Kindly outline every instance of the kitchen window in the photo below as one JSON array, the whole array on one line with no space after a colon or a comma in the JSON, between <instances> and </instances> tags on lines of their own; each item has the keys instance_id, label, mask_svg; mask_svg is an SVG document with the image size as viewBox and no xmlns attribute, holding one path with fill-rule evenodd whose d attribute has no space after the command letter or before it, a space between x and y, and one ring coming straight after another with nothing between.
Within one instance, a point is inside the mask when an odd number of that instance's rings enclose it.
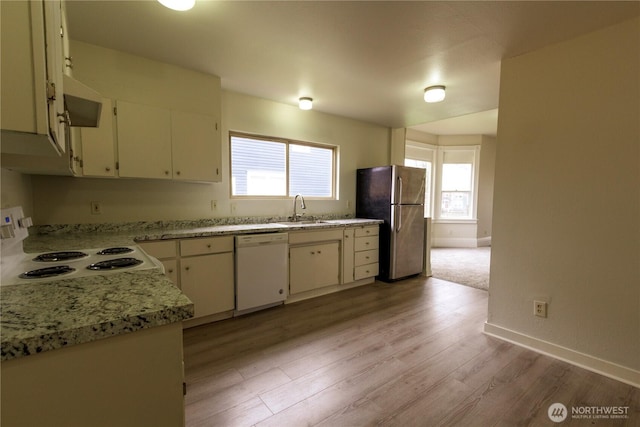
<instances>
[{"instance_id":1,"label":"kitchen window","mask_svg":"<svg viewBox=\"0 0 640 427\"><path fill-rule=\"evenodd\" d=\"M292 197L299 193L306 197L325 198L335 198L335 183L337 147L289 140L280 138L248 135L237 133L230 133L231 177L231 195L239 197Z\"/></svg>"}]
</instances>

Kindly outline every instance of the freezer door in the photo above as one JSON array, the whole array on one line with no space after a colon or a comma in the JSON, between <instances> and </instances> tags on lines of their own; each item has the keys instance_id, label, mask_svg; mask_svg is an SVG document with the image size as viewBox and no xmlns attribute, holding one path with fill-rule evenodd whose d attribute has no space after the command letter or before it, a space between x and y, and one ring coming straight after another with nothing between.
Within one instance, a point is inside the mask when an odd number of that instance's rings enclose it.
<instances>
[{"instance_id":1,"label":"freezer door","mask_svg":"<svg viewBox=\"0 0 640 427\"><path fill-rule=\"evenodd\" d=\"M392 199L394 204L424 204L425 192L425 169L400 166L394 164L393 169L393 197Z\"/></svg>"},{"instance_id":2,"label":"freezer door","mask_svg":"<svg viewBox=\"0 0 640 427\"><path fill-rule=\"evenodd\" d=\"M394 280L408 276L421 273L423 268L424 256L424 207L421 205L396 205L392 207L392 218L390 242L391 246L390 255L389 279Z\"/></svg>"}]
</instances>

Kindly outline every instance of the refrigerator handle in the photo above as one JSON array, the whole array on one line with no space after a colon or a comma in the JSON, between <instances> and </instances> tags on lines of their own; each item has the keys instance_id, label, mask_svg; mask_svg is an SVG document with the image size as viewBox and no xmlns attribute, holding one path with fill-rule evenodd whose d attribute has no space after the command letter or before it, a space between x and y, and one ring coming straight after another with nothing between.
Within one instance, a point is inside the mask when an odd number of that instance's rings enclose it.
<instances>
[{"instance_id":1,"label":"refrigerator handle","mask_svg":"<svg viewBox=\"0 0 640 427\"><path fill-rule=\"evenodd\" d=\"M398 194L398 198L397 202L398 204L402 204L403 188L403 181L401 176L398 176L397 178L399 186L398 184L398 188L399 188Z\"/></svg>"},{"instance_id":2,"label":"refrigerator handle","mask_svg":"<svg viewBox=\"0 0 640 427\"><path fill-rule=\"evenodd\" d=\"M402 205L397 205L396 208L395 213L396 211L396 231L398 234L401 230L402 226L402 212L401 214Z\"/></svg>"}]
</instances>

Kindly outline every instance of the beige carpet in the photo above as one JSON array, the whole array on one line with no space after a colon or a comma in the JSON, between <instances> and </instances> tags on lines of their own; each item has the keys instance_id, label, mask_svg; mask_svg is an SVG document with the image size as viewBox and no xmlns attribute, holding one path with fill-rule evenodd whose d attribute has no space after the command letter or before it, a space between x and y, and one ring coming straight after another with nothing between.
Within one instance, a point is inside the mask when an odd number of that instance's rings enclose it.
<instances>
[{"instance_id":1,"label":"beige carpet","mask_svg":"<svg viewBox=\"0 0 640 427\"><path fill-rule=\"evenodd\" d=\"M445 280L481 289L488 290L489 286L489 276L491 247L481 247L479 248L431 248L431 258L432 276L436 278Z\"/></svg>"}]
</instances>

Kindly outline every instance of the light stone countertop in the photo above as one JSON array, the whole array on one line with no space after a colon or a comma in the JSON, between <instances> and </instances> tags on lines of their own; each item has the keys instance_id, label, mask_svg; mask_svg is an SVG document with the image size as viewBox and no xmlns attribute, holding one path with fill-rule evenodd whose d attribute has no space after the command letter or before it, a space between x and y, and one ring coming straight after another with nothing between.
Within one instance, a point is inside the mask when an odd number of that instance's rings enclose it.
<instances>
[{"instance_id":1,"label":"light stone countertop","mask_svg":"<svg viewBox=\"0 0 640 427\"><path fill-rule=\"evenodd\" d=\"M7 360L148 328L185 320L193 316L193 303L158 269L150 269L16 285L0 286L0 296L1 360ZM383 220L359 219L334 219L320 222L292 224L271 223L214 225L201 227L178 226L142 227L137 232L129 225L121 227L111 225L62 227L62 232L56 232L56 226L45 234L33 234L24 241L25 253L135 245L135 242L285 231L295 231L381 224Z\"/></svg>"}]
</instances>

